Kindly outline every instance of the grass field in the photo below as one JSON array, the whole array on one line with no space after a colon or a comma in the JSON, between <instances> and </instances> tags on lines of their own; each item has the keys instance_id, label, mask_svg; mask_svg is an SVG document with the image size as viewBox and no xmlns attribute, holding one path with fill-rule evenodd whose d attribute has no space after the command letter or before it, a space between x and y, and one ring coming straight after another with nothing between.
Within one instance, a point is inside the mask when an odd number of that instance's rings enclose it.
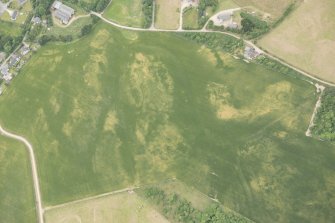
<instances>
[{"instance_id":1,"label":"grass field","mask_svg":"<svg viewBox=\"0 0 335 223\"><path fill-rule=\"evenodd\" d=\"M335 16L335 2L331 0L323 0L319 1L315 0L311 0L303 3L301 5L296 11L274 30L263 38L259 43L263 48L292 64L322 79L333 82L335 83L335 68L333 64L333 58L335 58L335 20L333 19Z\"/></svg>"},{"instance_id":2,"label":"grass field","mask_svg":"<svg viewBox=\"0 0 335 223\"><path fill-rule=\"evenodd\" d=\"M135 222L138 223L167 223L168 221L159 213L148 205L146 201L142 199L133 192L131 193L125 192L117 194L78 203L50 210L45 213L46 223L72 223L76 222L87 223L104 223L108 222L129 223Z\"/></svg>"},{"instance_id":3,"label":"grass field","mask_svg":"<svg viewBox=\"0 0 335 223\"><path fill-rule=\"evenodd\" d=\"M194 7L191 8L186 10L183 14L183 28L195 29L199 28L198 25L198 13L196 8Z\"/></svg>"},{"instance_id":4,"label":"grass field","mask_svg":"<svg viewBox=\"0 0 335 223\"><path fill-rule=\"evenodd\" d=\"M264 12L265 13L269 13L273 19L277 19L283 14L287 7L295 1L296 0L234 0L234 2L242 7L252 6ZM301 0L297 0L299 1Z\"/></svg>"},{"instance_id":5,"label":"grass field","mask_svg":"<svg viewBox=\"0 0 335 223\"><path fill-rule=\"evenodd\" d=\"M104 17L117 22L120 24L133 27L142 27L143 25L143 19L144 19L142 11L142 1L140 0L113 0L113 1L105 11L104 13Z\"/></svg>"},{"instance_id":6,"label":"grass field","mask_svg":"<svg viewBox=\"0 0 335 223\"><path fill-rule=\"evenodd\" d=\"M334 222L335 186L335 160L334 145L304 137L317 99L314 86L304 81L268 70L259 65L245 63L221 52L217 53L184 39L176 34L122 31L105 24L98 24L90 35L71 44L48 44L35 54L0 99L0 121L3 126L27 137L36 150L43 200L46 205L52 205L122 188L159 182L174 177L219 200L226 206L258 222ZM216 66L219 59L222 66Z\"/></svg>"},{"instance_id":7,"label":"grass field","mask_svg":"<svg viewBox=\"0 0 335 223\"><path fill-rule=\"evenodd\" d=\"M20 223L23 222L31 223L36 222L35 208L34 198L29 161L27 152L23 145L13 140L4 137L0 135L0 198L0 222Z\"/></svg>"},{"instance_id":8,"label":"grass field","mask_svg":"<svg viewBox=\"0 0 335 223\"><path fill-rule=\"evenodd\" d=\"M172 0L168 1L164 0L156 0L156 4L155 11L156 15L155 16L155 26L156 28L169 29L176 29L179 27L180 17L180 4L181 4L180 0Z\"/></svg>"},{"instance_id":9,"label":"grass field","mask_svg":"<svg viewBox=\"0 0 335 223\"><path fill-rule=\"evenodd\" d=\"M0 33L3 34L3 33L11 36L16 36L20 35L21 29L19 26L14 23L3 21L0 20Z\"/></svg>"}]
</instances>

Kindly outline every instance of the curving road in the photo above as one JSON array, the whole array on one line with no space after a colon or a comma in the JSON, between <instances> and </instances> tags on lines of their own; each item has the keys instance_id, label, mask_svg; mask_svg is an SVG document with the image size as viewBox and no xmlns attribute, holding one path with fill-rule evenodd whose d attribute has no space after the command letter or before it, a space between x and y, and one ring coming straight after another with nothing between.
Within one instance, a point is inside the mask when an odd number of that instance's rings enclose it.
<instances>
[{"instance_id":1,"label":"curving road","mask_svg":"<svg viewBox=\"0 0 335 223\"><path fill-rule=\"evenodd\" d=\"M18 135L16 135L5 130L0 126L0 134L6 137L8 137L19 141L25 144L26 147L28 151L30 159L32 171L33 180L33 184L35 193L35 200L38 223L44 223L43 214L41 195L38 177L37 167L36 165L36 161L32 145L24 138Z\"/></svg>"},{"instance_id":2,"label":"curving road","mask_svg":"<svg viewBox=\"0 0 335 223\"><path fill-rule=\"evenodd\" d=\"M175 30L161 29L157 29L153 27L149 28L150 29L140 28L130 27L122 25L119 24L111 21L105 18L100 14L96 12L91 11L90 14L98 17L104 21L105 22L119 28L128 30L137 31L159 32L176 32L174 33L183 32L188 32L193 33L191 32L204 33L220 33L222 34L231 36L237 39L243 39L239 36L228 32L209 30L205 29L197 30L189 30L179 29ZM280 63L292 69L313 80L326 85L330 86L335 87L335 84L330 82L325 81L314 76L294 66L289 64L275 56L262 50L253 43L251 41L245 40L243 38L244 43L253 47L259 52Z\"/></svg>"}]
</instances>

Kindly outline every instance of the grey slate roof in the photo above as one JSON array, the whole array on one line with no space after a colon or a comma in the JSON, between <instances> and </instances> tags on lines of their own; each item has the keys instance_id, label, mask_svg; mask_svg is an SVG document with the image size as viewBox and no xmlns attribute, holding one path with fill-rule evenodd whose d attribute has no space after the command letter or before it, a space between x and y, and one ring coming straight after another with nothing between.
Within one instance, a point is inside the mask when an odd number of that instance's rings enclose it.
<instances>
[{"instance_id":1,"label":"grey slate roof","mask_svg":"<svg viewBox=\"0 0 335 223\"><path fill-rule=\"evenodd\" d=\"M225 12L220 14L216 17L220 20L223 21L225 21L230 20L231 16L231 13L229 12Z\"/></svg>"}]
</instances>

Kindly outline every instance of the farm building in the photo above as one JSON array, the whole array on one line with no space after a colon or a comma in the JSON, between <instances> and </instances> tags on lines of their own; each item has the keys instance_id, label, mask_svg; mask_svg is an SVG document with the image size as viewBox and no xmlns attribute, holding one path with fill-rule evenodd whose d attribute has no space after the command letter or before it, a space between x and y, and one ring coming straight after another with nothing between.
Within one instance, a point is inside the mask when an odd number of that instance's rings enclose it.
<instances>
[{"instance_id":1,"label":"farm building","mask_svg":"<svg viewBox=\"0 0 335 223\"><path fill-rule=\"evenodd\" d=\"M52 6L52 8L54 11L54 16L58 19L64 24L68 24L75 12L71 7L65 5L61 2L59 1L55 1Z\"/></svg>"},{"instance_id":2,"label":"farm building","mask_svg":"<svg viewBox=\"0 0 335 223\"><path fill-rule=\"evenodd\" d=\"M232 16L232 13L230 12L224 12L220 14L217 16L217 19L222 23L226 22L230 20Z\"/></svg>"},{"instance_id":3,"label":"farm building","mask_svg":"<svg viewBox=\"0 0 335 223\"><path fill-rule=\"evenodd\" d=\"M259 56L260 53L256 51L256 49L252 47L248 46L246 46L244 52L244 57L249 60L253 60L254 59L258 56Z\"/></svg>"}]
</instances>

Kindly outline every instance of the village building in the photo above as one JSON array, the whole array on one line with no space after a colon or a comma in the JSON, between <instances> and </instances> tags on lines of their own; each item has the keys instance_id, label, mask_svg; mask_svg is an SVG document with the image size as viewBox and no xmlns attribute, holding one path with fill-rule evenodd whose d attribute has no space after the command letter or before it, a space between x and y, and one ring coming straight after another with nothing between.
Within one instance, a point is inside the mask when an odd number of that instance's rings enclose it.
<instances>
[{"instance_id":1,"label":"village building","mask_svg":"<svg viewBox=\"0 0 335 223\"><path fill-rule=\"evenodd\" d=\"M9 61L9 67L12 67L16 65L20 60L21 59L20 55L14 54L13 54Z\"/></svg>"},{"instance_id":2,"label":"village building","mask_svg":"<svg viewBox=\"0 0 335 223\"><path fill-rule=\"evenodd\" d=\"M20 50L20 54L23 56L24 56L30 52L30 48L27 46L22 46Z\"/></svg>"},{"instance_id":3,"label":"village building","mask_svg":"<svg viewBox=\"0 0 335 223\"><path fill-rule=\"evenodd\" d=\"M0 72L2 75L6 75L9 71L8 65L6 64L4 64L4 65L0 67Z\"/></svg>"},{"instance_id":4,"label":"village building","mask_svg":"<svg viewBox=\"0 0 335 223\"><path fill-rule=\"evenodd\" d=\"M55 1L52 6L52 8L54 11L54 16L58 19L64 24L68 24L71 19L73 16L75 12L72 8L66 5L59 1Z\"/></svg>"},{"instance_id":5,"label":"village building","mask_svg":"<svg viewBox=\"0 0 335 223\"><path fill-rule=\"evenodd\" d=\"M34 17L32 20L33 23L36 24L41 24L42 21L40 17Z\"/></svg>"},{"instance_id":6,"label":"village building","mask_svg":"<svg viewBox=\"0 0 335 223\"><path fill-rule=\"evenodd\" d=\"M217 18L222 24L226 22L229 22L230 21L232 17L232 13L230 12L224 12L220 14L217 16Z\"/></svg>"},{"instance_id":7,"label":"village building","mask_svg":"<svg viewBox=\"0 0 335 223\"><path fill-rule=\"evenodd\" d=\"M244 52L244 57L248 60L252 60L256 58L261 54L255 50L257 49L253 48L255 47L246 46Z\"/></svg>"},{"instance_id":8,"label":"village building","mask_svg":"<svg viewBox=\"0 0 335 223\"><path fill-rule=\"evenodd\" d=\"M12 12L11 16L11 20L13 20L13 21L17 19L18 14L18 10L17 12L16 10Z\"/></svg>"},{"instance_id":9,"label":"village building","mask_svg":"<svg viewBox=\"0 0 335 223\"><path fill-rule=\"evenodd\" d=\"M26 0L18 0L19 5L22 6L28 1Z\"/></svg>"}]
</instances>

